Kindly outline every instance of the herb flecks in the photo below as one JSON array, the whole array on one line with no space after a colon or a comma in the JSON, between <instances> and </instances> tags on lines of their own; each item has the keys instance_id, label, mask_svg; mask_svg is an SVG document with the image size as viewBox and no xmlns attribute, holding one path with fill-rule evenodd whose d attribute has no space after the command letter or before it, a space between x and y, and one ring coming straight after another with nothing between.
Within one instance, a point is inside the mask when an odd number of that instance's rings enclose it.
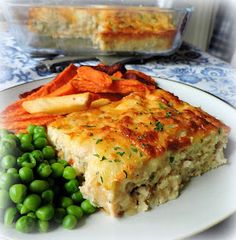
<instances>
[{"instance_id":1,"label":"herb flecks","mask_svg":"<svg viewBox=\"0 0 236 240\"><path fill-rule=\"evenodd\" d=\"M160 103L159 104L159 108L165 110L167 108L164 104Z\"/></svg>"},{"instance_id":2,"label":"herb flecks","mask_svg":"<svg viewBox=\"0 0 236 240\"><path fill-rule=\"evenodd\" d=\"M154 130L159 131L163 131L164 129L164 125L159 121L158 120L155 124L156 128L155 126Z\"/></svg>"},{"instance_id":3,"label":"herb flecks","mask_svg":"<svg viewBox=\"0 0 236 240\"><path fill-rule=\"evenodd\" d=\"M115 151L121 149L121 147L117 146L115 147L114 148Z\"/></svg>"},{"instance_id":4,"label":"herb flecks","mask_svg":"<svg viewBox=\"0 0 236 240\"><path fill-rule=\"evenodd\" d=\"M126 178L128 177L128 173L124 170L123 171L125 175L125 179Z\"/></svg>"},{"instance_id":5,"label":"herb flecks","mask_svg":"<svg viewBox=\"0 0 236 240\"><path fill-rule=\"evenodd\" d=\"M84 127L91 128L96 127L96 125L84 125Z\"/></svg>"},{"instance_id":6,"label":"herb flecks","mask_svg":"<svg viewBox=\"0 0 236 240\"><path fill-rule=\"evenodd\" d=\"M104 177L100 176L101 183L103 183L103 178Z\"/></svg>"},{"instance_id":7,"label":"herb flecks","mask_svg":"<svg viewBox=\"0 0 236 240\"><path fill-rule=\"evenodd\" d=\"M120 162L122 161L118 159L114 159L114 162L118 163L116 162Z\"/></svg>"},{"instance_id":8,"label":"herb flecks","mask_svg":"<svg viewBox=\"0 0 236 240\"><path fill-rule=\"evenodd\" d=\"M169 162L172 163L174 162L175 158L172 156L169 157Z\"/></svg>"},{"instance_id":9,"label":"herb flecks","mask_svg":"<svg viewBox=\"0 0 236 240\"><path fill-rule=\"evenodd\" d=\"M95 157L100 158L100 155L96 153L97 154L93 154Z\"/></svg>"},{"instance_id":10,"label":"herb flecks","mask_svg":"<svg viewBox=\"0 0 236 240\"><path fill-rule=\"evenodd\" d=\"M166 104L170 107L173 107L173 103L172 102L168 102L168 104Z\"/></svg>"},{"instance_id":11,"label":"herb flecks","mask_svg":"<svg viewBox=\"0 0 236 240\"><path fill-rule=\"evenodd\" d=\"M103 139L97 139L96 144L97 144L103 141Z\"/></svg>"},{"instance_id":12,"label":"herb flecks","mask_svg":"<svg viewBox=\"0 0 236 240\"><path fill-rule=\"evenodd\" d=\"M136 153L138 152L138 150L134 145L130 145L132 146L130 147L133 152Z\"/></svg>"},{"instance_id":13,"label":"herb flecks","mask_svg":"<svg viewBox=\"0 0 236 240\"><path fill-rule=\"evenodd\" d=\"M126 152L116 152L116 154L122 157L125 153Z\"/></svg>"},{"instance_id":14,"label":"herb flecks","mask_svg":"<svg viewBox=\"0 0 236 240\"><path fill-rule=\"evenodd\" d=\"M170 112L166 112L166 117L168 118L172 116L172 113Z\"/></svg>"},{"instance_id":15,"label":"herb flecks","mask_svg":"<svg viewBox=\"0 0 236 240\"><path fill-rule=\"evenodd\" d=\"M102 156L101 161L107 160L108 159L104 156Z\"/></svg>"}]
</instances>

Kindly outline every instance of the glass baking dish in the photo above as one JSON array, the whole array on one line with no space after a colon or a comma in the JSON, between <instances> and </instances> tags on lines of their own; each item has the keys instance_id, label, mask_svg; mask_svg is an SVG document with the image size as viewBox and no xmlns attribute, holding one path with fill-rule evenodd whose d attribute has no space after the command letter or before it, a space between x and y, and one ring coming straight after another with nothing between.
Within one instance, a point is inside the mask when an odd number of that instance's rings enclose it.
<instances>
[{"instance_id":1,"label":"glass baking dish","mask_svg":"<svg viewBox=\"0 0 236 240\"><path fill-rule=\"evenodd\" d=\"M127 1L119 0L108 1L92 0L74 0L70 1L54 0L2 0L3 11L9 25L10 31L23 49L30 53L51 53L69 55L87 54L96 55L105 55L120 54L129 55L136 54L169 55L176 51L181 44L186 27L192 12L192 7L180 0L149 0L143 1L131 0Z\"/></svg>"}]
</instances>

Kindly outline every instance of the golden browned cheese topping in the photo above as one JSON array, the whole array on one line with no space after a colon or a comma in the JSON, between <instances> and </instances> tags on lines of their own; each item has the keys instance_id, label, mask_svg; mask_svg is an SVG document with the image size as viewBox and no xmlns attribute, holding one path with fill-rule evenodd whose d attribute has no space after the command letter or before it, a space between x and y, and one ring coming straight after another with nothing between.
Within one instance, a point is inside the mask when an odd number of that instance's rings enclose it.
<instances>
[{"instance_id":1,"label":"golden browned cheese topping","mask_svg":"<svg viewBox=\"0 0 236 240\"><path fill-rule=\"evenodd\" d=\"M116 176L121 179L127 177L127 174L133 174L137 166L141 167L146 162L156 157L161 156L167 151L174 152L185 148L207 135L223 130L227 132L230 129L221 122L203 111L199 108L196 108L180 100L172 94L161 89L159 89L146 96L141 96L134 94L128 96L119 101L97 109L70 114L66 118L60 119L51 124L51 127L59 129L69 136L73 140L78 140L79 144L84 145L88 144L94 149L93 156L97 158L99 163L104 166L103 171L111 171L103 174L110 177L114 173L113 180Z\"/></svg>"}]
</instances>

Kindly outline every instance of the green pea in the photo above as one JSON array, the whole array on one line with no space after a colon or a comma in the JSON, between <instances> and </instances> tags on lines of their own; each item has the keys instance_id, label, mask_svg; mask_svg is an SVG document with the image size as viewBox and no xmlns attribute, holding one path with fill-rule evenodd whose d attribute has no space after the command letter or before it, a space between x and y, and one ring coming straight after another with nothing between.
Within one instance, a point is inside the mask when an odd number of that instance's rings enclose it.
<instances>
[{"instance_id":1,"label":"green pea","mask_svg":"<svg viewBox=\"0 0 236 240\"><path fill-rule=\"evenodd\" d=\"M36 126L34 129L34 134L39 133L46 133L46 131L45 127L41 126Z\"/></svg>"},{"instance_id":2,"label":"green pea","mask_svg":"<svg viewBox=\"0 0 236 240\"><path fill-rule=\"evenodd\" d=\"M19 203L23 202L23 201L26 196L27 191L27 187L25 185L21 184L15 184L11 186L9 190L9 195L11 200L15 203Z\"/></svg>"},{"instance_id":3,"label":"green pea","mask_svg":"<svg viewBox=\"0 0 236 240\"><path fill-rule=\"evenodd\" d=\"M71 198L64 196L62 197L61 198L59 202L59 205L64 208L66 208L70 206L71 205L73 205L73 200Z\"/></svg>"},{"instance_id":4,"label":"green pea","mask_svg":"<svg viewBox=\"0 0 236 240\"><path fill-rule=\"evenodd\" d=\"M42 199L45 204L48 203L52 203L54 198L54 192L51 190L48 190L44 191L41 195Z\"/></svg>"},{"instance_id":5,"label":"green pea","mask_svg":"<svg viewBox=\"0 0 236 240\"><path fill-rule=\"evenodd\" d=\"M31 143L32 141L32 135L30 134L23 134L21 137L20 142L21 140L21 144L26 143Z\"/></svg>"},{"instance_id":6,"label":"green pea","mask_svg":"<svg viewBox=\"0 0 236 240\"><path fill-rule=\"evenodd\" d=\"M45 159L53 159L56 155L54 148L51 146L47 146L42 149L43 155Z\"/></svg>"},{"instance_id":7,"label":"green pea","mask_svg":"<svg viewBox=\"0 0 236 240\"><path fill-rule=\"evenodd\" d=\"M0 139L4 136L8 134L10 134L10 132L8 130L4 129L0 129Z\"/></svg>"},{"instance_id":8,"label":"green pea","mask_svg":"<svg viewBox=\"0 0 236 240\"><path fill-rule=\"evenodd\" d=\"M62 159L58 160L58 163L61 163L64 167L68 166L68 162Z\"/></svg>"},{"instance_id":9,"label":"green pea","mask_svg":"<svg viewBox=\"0 0 236 240\"><path fill-rule=\"evenodd\" d=\"M18 212L21 212L21 208L23 207L23 203L17 203L16 206L16 210L17 208Z\"/></svg>"},{"instance_id":10,"label":"green pea","mask_svg":"<svg viewBox=\"0 0 236 240\"><path fill-rule=\"evenodd\" d=\"M85 200L81 203L81 207L84 213L89 214L91 214L95 212L96 210L96 208L91 204L89 200Z\"/></svg>"},{"instance_id":11,"label":"green pea","mask_svg":"<svg viewBox=\"0 0 236 240\"><path fill-rule=\"evenodd\" d=\"M20 141L21 137L25 134L21 132L19 133L17 133L16 136Z\"/></svg>"},{"instance_id":12,"label":"green pea","mask_svg":"<svg viewBox=\"0 0 236 240\"><path fill-rule=\"evenodd\" d=\"M7 169L12 168L15 166L16 162L16 158L12 155L6 155L2 158L1 163L1 165L3 169Z\"/></svg>"},{"instance_id":13,"label":"green pea","mask_svg":"<svg viewBox=\"0 0 236 240\"><path fill-rule=\"evenodd\" d=\"M25 142L20 144L22 145L20 147L22 151L26 152L30 152L34 150L34 147L32 143L30 142Z\"/></svg>"},{"instance_id":14,"label":"green pea","mask_svg":"<svg viewBox=\"0 0 236 240\"><path fill-rule=\"evenodd\" d=\"M65 183L64 187L67 193L71 194L77 192L78 190L79 185L79 181L76 179L72 179Z\"/></svg>"},{"instance_id":15,"label":"green pea","mask_svg":"<svg viewBox=\"0 0 236 240\"><path fill-rule=\"evenodd\" d=\"M37 161L39 162L43 160L44 159L43 154L40 150L35 150L31 152L31 156L33 156L36 160Z\"/></svg>"},{"instance_id":16,"label":"green pea","mask_svg":"<svg viewBox=\"0 0 236 240\"><path fill-rule=\"evenodd\" d=\"M36 149L43 149L46 145L47 147L48 142L46 138L42 137L40 137L34 140L34 145Z\"/></svg>"},{"instance_id":17,"label":"green pea","mask_svg":"<svg viewBox=\"0 0 236 240\"><path fill-rule=\"evenodd\" d=\"M36 211L39 207L40 206L42 201L40 197L41 196L39 196L36 194L31 194L27 196L24 201L23 204L26 208L32 211Z\"/></svg>"},{"instance_id":18,"label":"green pea","mask_svg":"<svg viewBox=\"0 0 236 240\"><path fill-rule=\"evenodd\" d=\"M52 169L51 169L50 165L43 163L42 163L38 166L37 171L38 175L42 178L46 178L52 173Z\"/></svg>"},{"instance_id":19,"label":"green pea","mask_svg":"<svg viewBox=\"0 0 236 240\"><path fill-rule=\"evenodd\" d=\"M15 141L1 141L0 144L0 157L4 157L4 156L9 154L13 154L15 153L16 145Z\"/></svg>"},{"instance_id":20,"label":"green pea","mask_svg":"<svg viewBox=\"0 0 236 240\"><path fill-rule=\"evenodd\" d=\"M47 138L47 134L42 132L43 133L37 133L33 135L33 140L37 140L36 139L41 137L42 138Z\"/></svg>"},{"instance_id":21,"label":"green pea","mask_svg":"<svg viewBox=\"0 0 236 240\"><path fill-rule=\"evenodd\" d=\"M56 208L55 210L54 221L59 224L61 224L63 220L63 219L66 215L66 210L63 208Z\"/></svg>"},{"instance_id":22,"label":"green pea","mask_svg":"<svg viewBox=\"0 0 236 240\"><path fill-rule=\"evenodd\" d=\"M4 136L3 136L1 140L2 141L10 142L11 143L16 147L18 142L18 138L13 134L8 134Z\"/></svg>"},{"instance_id":23,"label":"green pea","mask_svg":"<svg viewBox=\"0 0 236 240\"><path fill-rule=\"evenodd\" d=\"M41 193L49 188L49 183L47 181L43 180L35 180L31 182L29 186L30 191L34 193Z\"/></svg>"},{"instance_id":24,"label":"green pea","mask_svg":"<svg viewBox=\"0 0 236 240\"><path fill-rule=\"evenodd\" d=\"M19 171L15 168L9 168L8 170L7 168L7 173L12 174L17 174L18 172Z\"/></svg>"},{"instance_id":25,"label":"green pea","mask_svg":"<svg viewBox=\"0 0 236 240\"><path fill-rule=\"evenodd\" d=\"M76 203L80 203L84 200L83 197L82 193L79 191L76 192L71 195L72 200Z\"/></svg>"},{"instance_id":26,"label":"green pea","mask_svg":"<svg viewBox=\"0 0 236 240\"><path fill-rule=\"evenodd\" d=\"M62 223L63 227L70 230L75 228L76 227L78 222L76 217L73 215L69 215L71 214L67 215L64 217L64 218Z\"/></svg>"},{"instance_id":27,"label":"green pea","mask_svg":"<svg viewBox=\"0 0 236 240\"><path fill-rule=\"evenodd\" d=\"M32 218L28 216L23 216L21 217L17 220L16 225L15 227L17 231L25 233L29 233L34 231L35 229L35 220Z\"/></svg>"},{"instance_id":28,"label":"green pea","mask_svg":"<svg viewBox=\"0 0 236 240\"><path fill-rule=\"evenodd\" d=\"M34 134L34 130L36 126L31 124L31 125L28 126L27 129L28 132L33 135Z\"/></svg>"},{"instance_id":29,"label":"green pea","mask_svg":"<svg viewBox=\"0 0 236 240\"><path fill-rule=\"evenodd\" d=\"M23 167L19 169L19 174L20 178L23 182L28 183L32 181L33 181L34 177L33 170L31 168L27 167Z\"/></svg>"},{"instance_id":30,"label":"green pea","mask_svg":"<svg viewBox=\"0 0 236 240\"><path fill-rule=\"evenodd\" d=\"M62 164L58 162L55 162L57 163L53 163L51 166L52 172L52 177L53 177L57 178L62 176L63 174L64 168L63 164Z\"/></svg>"},{"instance_id":31,"label":"green pea","mask_svg":"<svg viewBox=\"0 0 236 240\"><path fill-rule=\"evenodd\" d=\"M35 158L29 153L24 153L21 157L17 158L17 163L19 166L33 168L35 167L37 163Z\"/></svg>"},{"instance_id":32,"label":"green pea","mask_svg":"<svg viewBox=\"0 0 236 240\"><path fill-rule=\"evenodd\" d=\"M14 178L12 174L8 173L3 173L0 177L0 188L5 189L9 189L10 187L14 182Z\"/></svg>"},{"instance_id":33,"label":"green pea","mask_svg":"<svg viewBox=\"0 0 236 240\"><path fill-rule=\"evenodd\" d=\"M36 219L37 218L35 212L31 212L27 213L27 216L32 217L30 218Z\"/></svg>"},{"instance_id":34,"label":"green pea","mask_svg":"<svg viewBox=\"0 0 236 240\"><path fill-rule=\"evenodd\" d=\"M65 168L63 172L63 177L68 180L71 180L76 178L76 172L74 168L70 166L69 166L65 167Z\"/></svg>"},{"instance_id":35,"label":"green pea","mask_svg":"<svg viewBox=\"0 0 236 240\"><path fill-rule=\"evenodd\" d=\"M0 209L5 209L10 203L10 199L9 195L7 191L3 189L0 189Z\"/></svg>"},{"instance_id":36,"label":"green pea","mask_svg":"<svg viewBox=\"0 0 236 240\"><path fill-rule=\"evenodd\" d=\"M39 220L38 223L38 228L39 232L44 233L48 232L49 228L49 222L47 221Z\"/></svg>"},{"instance_id":37,"label":"green pea","mask_svg":"<svg viewBox=\"0 0 236 240\"><path fill-rule=\"evenodd\" d=\"M70 205L72 206L67 207L67 214L74 215L78 220L82 218L83 214L83 209L82 211L81 207L74 205Z\"/></svg>"},{"instance_id":38,"label":"green pea","mask_svg":"<svg viewBox=\"0 0 236 240\"><path fill-rule=\"evenodd\" d=\"M14 207L10 207L6 209L4 216L4 224L7 225L12 225L17 215L17 209Z\"/></svg>"},{"instance_id":39,"label":"green pea","mask_svg":"<svg viewBox=\"0 0 236 240\"><path fill-rule=\"evenodd\" d=\"M20 209L20 213L21 215L25 215L25 214L30 212L30 210L23 204L21 208Z\"/></svg>"},{"instance_id":40,"label":"green pea","mask_svg":"<svg viewBox=\"0 0 236 240\"><path fill-rule=\"evenodd\" d=\"M43 221L47 221L51 220L54 216L54 213L55 211L52 205L45 205L41 207L36 211L36 215L38 218L39 219Z\"/></svg>"}]
</instances>

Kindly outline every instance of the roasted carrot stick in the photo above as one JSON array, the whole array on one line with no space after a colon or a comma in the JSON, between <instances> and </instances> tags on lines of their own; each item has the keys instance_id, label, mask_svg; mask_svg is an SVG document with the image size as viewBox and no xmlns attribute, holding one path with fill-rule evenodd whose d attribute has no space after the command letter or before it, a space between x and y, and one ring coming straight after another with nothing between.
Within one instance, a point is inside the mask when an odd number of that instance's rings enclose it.
<instances>
[{"instance_id":1,"label":"roasted carrot stick","mask_svg":"<svg viewBox=\"0 0 236 240\"><path fill-rule=\"evenodd\" d=\"M112 83L112 81L111 77L107 74L103 72L96 70L91 67L85 66L81 66L83 67L79 67L77 71L77 76L80 78L77 80L81 79L81 80L93 83L102 88L105 88L111 85Z\"/></svg>"}]
</instances>

